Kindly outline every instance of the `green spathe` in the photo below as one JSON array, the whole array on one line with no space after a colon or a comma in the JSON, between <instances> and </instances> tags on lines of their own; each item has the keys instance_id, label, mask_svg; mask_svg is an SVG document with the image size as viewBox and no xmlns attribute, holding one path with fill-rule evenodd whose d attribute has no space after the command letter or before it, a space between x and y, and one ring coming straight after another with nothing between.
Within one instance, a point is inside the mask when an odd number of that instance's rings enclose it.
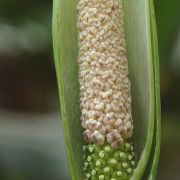
<instances>
[{"instance_id":1,"label":"green spathe","mask_svg":"<svg viewBox=\"0 0 180 180\"><path fill-rule=\"evenodd\" d=\"M157 47L157 41L153 5L151 0L138 0L134 1L130 0L124 0L125 29L127 48L127 53L129 64L129 72L132 85L132 94L133 104L132 104L134 123L134 130L133 141L136 163L137 165L131 178L135 180L146 179L155 179L160 149L160 111L159 88L159 69ZM58 83L61 102L61 109L67 150L67 154L72 177L73 180L83 180L84 175L83 152L82 147L84 143L80 119L79 96L78 69L77 60L78 50L76 20L77 20L76 7L77 1L69 0L54 0L53 15L53 37L55 61L56 66ZM103 174L99 179L103 179ZM107 168L104 172L108 172Z\"/></svg>"}]
</instances>

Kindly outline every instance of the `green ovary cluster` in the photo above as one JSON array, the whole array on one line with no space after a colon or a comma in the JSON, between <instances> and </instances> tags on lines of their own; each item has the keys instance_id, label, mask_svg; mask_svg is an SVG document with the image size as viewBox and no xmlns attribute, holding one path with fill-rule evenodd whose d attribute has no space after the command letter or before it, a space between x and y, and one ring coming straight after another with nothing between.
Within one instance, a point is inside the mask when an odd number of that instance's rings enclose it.
<instances>
[{"instance_id":1,"label":"green ovary cluster","mask_svg":"<svg viewBox=\"0 0 180 180\"><path fill-rule=\"evenodd\" d=\"M133 170L135 165L133 148L132 143L125 142L117 149L115 149L106 143L103 145L90 144L86 146L83 146L83 150L85 151L84 159L84 163L85 179L88 180L88 179L93 180L128 180L131 176L133 174Z\"/></svg>"}]
</instances>

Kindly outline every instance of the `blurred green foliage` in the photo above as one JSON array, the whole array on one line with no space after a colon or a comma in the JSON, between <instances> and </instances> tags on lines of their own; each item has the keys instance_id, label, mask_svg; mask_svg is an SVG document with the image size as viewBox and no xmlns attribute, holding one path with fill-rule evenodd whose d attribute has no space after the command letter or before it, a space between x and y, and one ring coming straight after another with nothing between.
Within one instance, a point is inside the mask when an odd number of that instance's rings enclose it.
<instances>
[{"instance_id":1,"label":"blurred green foliage","mask_svg":"<svg viewBox=\"0 0 180 180\"><path fill-rule=\"evenodd\" d=\"M174 47L174 43L177 37L177 33L180 27L180 10L179 12L180 6L180 1L178 0L170 0L172 1L166 0L156 0L154 1L155 5L155 8L157 24L158 31L159 47L160 57L161 63L162 64L160 65L169 63L171 53Z\"/></svg>"},{"instance_id":2,"label":"blurred green foliage","mask_svg":"<svg viewBox=\"0 0 180 180\"><path fill-rule=\"evenodd\" d=\"M52 1L48 0L39 0L37 1L33 0L29 1L25 0L1 0L0 4L0 77L1 86L0 87L0 107L22 111L41 112L52 111L57 105L56 98L57 100L57 93L56 80L54 68L52 47L51 24L52 5Z\"/></svg>"},{"instance_id":3,"label":"blurred green foliage","mask_svg":"<svg viewBox=\"0 0 180 180\"><path fill-rule=\"evenodd\" d=\"M30 0L32 1L24 0L13 0L15 1L7 0L1 0L0 3L0 13L2 17L0 18L3 18L12 23L18 23L23 21L27 21L29 19L34 19L38 21L50 24L51 20L52 6L52 0Z\"/></svg>"},{"instance_id":4,"label":"blurred green foliage","mask_svg":"<svg viewBox=\"0 0 180 180\"><path fill-rule=\"evenodd\" d=\"M161 84L162 106L162 110L165 111L178 111L180 106L180 95L179 97L180 87L179 83L180 81L180 47L178 47L180 43L180 1L178 0L156 0L154 1L155 5L155 8L157 24L158 33L159 47L160 58L161 68Z\"/></svg>"}]
</instances>

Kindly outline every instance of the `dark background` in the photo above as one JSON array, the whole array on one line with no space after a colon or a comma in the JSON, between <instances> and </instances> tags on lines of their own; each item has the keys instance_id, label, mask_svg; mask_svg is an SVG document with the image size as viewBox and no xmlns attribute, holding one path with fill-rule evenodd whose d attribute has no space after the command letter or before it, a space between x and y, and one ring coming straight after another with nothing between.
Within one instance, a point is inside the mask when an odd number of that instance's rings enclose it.
<instances>
[{"instance_id":1,"label":"dark background","mask_svg":"<svg viewBox=\"0 0 180 180\"><path fill-rule=\"evenodd\" d=\"M58 179L66 180L70 179L67 166L63 136L62 126L59 120L59 104L55 72L54 67L51 33L52 0L1 0L0 3L0 98L0 179L5 180L60 180ZM180 179L180 173L179 169L180 165L180 140L179 142L180 134L180 45L180 0L156 0L155 3L159 43L161 75L161 89L162 111L162 145L159 170L158 171L158 179L163 180L167 180L171 179L176 180Z\"/></svg>"}]
</instances>

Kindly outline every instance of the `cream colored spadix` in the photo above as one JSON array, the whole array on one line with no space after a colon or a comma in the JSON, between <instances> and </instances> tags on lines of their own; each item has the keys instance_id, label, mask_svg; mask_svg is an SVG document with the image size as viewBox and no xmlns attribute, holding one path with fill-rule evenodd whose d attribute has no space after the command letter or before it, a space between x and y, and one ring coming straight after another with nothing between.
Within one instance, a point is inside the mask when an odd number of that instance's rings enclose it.
<instances>
[{"instance_id":1,"label":"cream colored spadix","mask_svg":"<svg viewBox=\"0 0 180 180\"><path fill-rule=\"evenodd\" d=\"M100 145L98 146L91 146L86 149L90 148L92 152L88 151L85 152L86 155L84 159L85 163L83 169L85 173L84 176L85 179L107 179L129 179L134 171L130 161L134 162L133 148L131 144L130 151L123 147L126 139L130 138L133 133L133 124L131 112L131 105L130 82L128 76L128 66L126 46L124 30L124 18L123 14L122 1L116 0L80 0L77 6L77 11L78 17L77 21L79 54L78 57L79 73L80 93L81 117L82 125L85 130L83 134L86 142ZM109 152L105 151L106 147L110 148ZM107 146L103 146L108 143L111 147ZM130 145L126 143L127 147Z\"/></svg>"},{"instance_id":2,"label":"cream colored spadix","mask_svg":"<svg viewBox=\"0 0 180 180\"><path fill-rule=\"evenodd\" d=\"M127 54L124 30L124 17L122 5L122 0L103 0L99 1L95 0L80 0L77 6L77 11L78 15L77 26L79 34L78 36L79 52L78 60L79 68L80 96L80 102L82 115L81 116L82 125L85 129L84 134L85 140L89 143L93 143L103 145L106 141L111 144L112 147L117 148L122 144L124 140L130 138L133 133L133 122L131 112L131 103L130 82L128 76L128 67Z\"/></svg>"}]
</instances>

